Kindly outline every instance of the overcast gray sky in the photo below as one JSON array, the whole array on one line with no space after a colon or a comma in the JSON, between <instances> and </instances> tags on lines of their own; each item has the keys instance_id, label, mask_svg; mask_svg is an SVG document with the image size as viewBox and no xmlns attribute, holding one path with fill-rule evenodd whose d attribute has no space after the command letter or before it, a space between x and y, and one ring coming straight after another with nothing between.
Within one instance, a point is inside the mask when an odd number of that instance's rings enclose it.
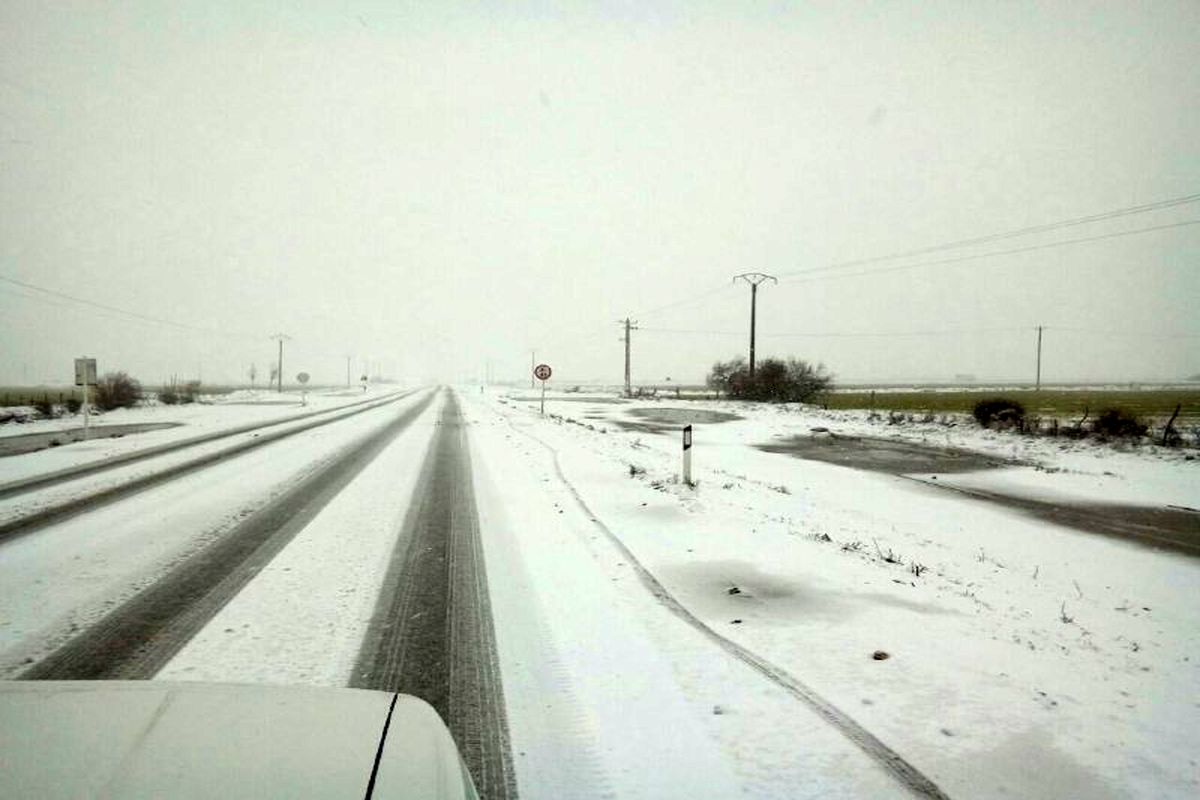
<instances>
[{"instance_id":1,"label":"overcast gray sky","mask_svg":"<svg viewBox=\"0 0 1200 800\"><path fill-rule=\"evenodd\" d=\"M1200 371L1200 224L1200 201L973 245L825 270L839 264L1200 194L1200 2L469 4L448 12L441 3L0 3L0 279L0 383L68 380L72 358L86 353L153 384L171 375L231 381L274 360L273 332L288 333L285 375L305 369L324 382L344 379L346 355L409 379L478 377L490 360L496 377L525 377L532 348L565 381L622 380L618 317L634 316L634 380L699 380L713 361L745 352L750 290L731 276L757 270L781 277L759 292L759 356L792 355L823 362L845 381L1032 378L1036 325L1046 325L1045 374L1049 380L1180 378ZM12 280L176 324L142 320L24 287Z\"/></svg>"}]
</instances>

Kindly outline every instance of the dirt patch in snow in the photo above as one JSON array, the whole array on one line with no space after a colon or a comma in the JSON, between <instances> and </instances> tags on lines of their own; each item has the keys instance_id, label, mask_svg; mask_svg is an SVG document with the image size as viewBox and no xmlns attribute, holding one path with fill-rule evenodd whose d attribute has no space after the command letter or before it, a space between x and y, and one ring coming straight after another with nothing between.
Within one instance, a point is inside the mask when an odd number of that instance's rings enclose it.
<instances>
[{"instance_id":1,"label":"dirt patch in snow","mask_svg":"<svg viewBox=\"0 0 1200 800\"><path fill-rule=\"evenodd\" d=\"M844 593L821 588L784 575L763 572L751 563L733 560L676 563L655 571L667 581L672 591L691 609L705 616L768 622L794 622L810 619L835 621L880 605L885 605L919 614L952 614L956 611L885 592Z\"/></svg>"},{"instance_id":2,"label":"dirt patch in snow","mask_svg":"<svg viewBox=\"0 0 1200 800\"><path fill-rule=\"evenodd\" d=\"M966 472L1021 465L1022 462L1006 460L972 451L949 447L942 447L895 440L823 434L811 436L797 437L782 441L759 445L759 449L769 452L790 454L799 458L815 460L858 469L897 475L920 473L949 473Z\"/></svg>"}]
</instances>

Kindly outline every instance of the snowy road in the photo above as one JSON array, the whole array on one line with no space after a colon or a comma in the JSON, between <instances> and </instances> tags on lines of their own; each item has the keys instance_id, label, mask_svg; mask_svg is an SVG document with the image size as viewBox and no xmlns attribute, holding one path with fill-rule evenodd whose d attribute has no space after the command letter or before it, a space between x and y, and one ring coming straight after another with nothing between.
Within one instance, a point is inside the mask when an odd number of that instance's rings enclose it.
<instances>
[{"instance_id":1,"label":"snowy road","mask_svg":"<svg viewBox=\"0 0 1200 800\"><path fill-rule=\"evenodd\" d=\"M465 421L452 394L446 402L409 511L400 533L352 679L351 686L402 692L423 698L437 709L450 729L482 795L489 798L516 797L516 791L479 525L474 500Z\"/></svg>"},{"instance_id":2,"label":"snowy road","mask_svg":"<svg viewBox=\"0 0 1200 800\"><path fill-rule=\"evenodd\" d=\"M929 797L1188 796L1195 783L1184 746L1195 726L1188 703L1197 685L1188 590L1200 575L1193 559L1060 529L899 478L857 473L760 451L737 428L701 428L701 487L685 490L673 476L677 454L640 431L605 432L601 403L580 419L540 415L496 393L426 389L377 404L227 437L96 471L95 451L84 450L91 474L0 499L0 523L74 503L74 511L0 541L0 675L7 677L119 677L399 689L428 699L446 719L484 797ZM1161 501L1194 506L1193 491L1164 473ZM209 434L245 424L238 410L209 410ZM68 447L15 459L56 458L53 470L68 469Z\"/></svg>"},{"instance_id":3,"label":"snowy road","mask_svg":"<svg viewBox=\"0 0 1200 800\"><path fill-rule=\"evenodd\" d=\"M59 680L110 678L129 679L153 677L165 663L302 530L304 526L400 432L421 414L434 397L428 396L367 437L340 452L316 470L288 487L283 493L207 546L181 561L159 579L22 674L21 678Z\"/></svg>"}]
</instances>

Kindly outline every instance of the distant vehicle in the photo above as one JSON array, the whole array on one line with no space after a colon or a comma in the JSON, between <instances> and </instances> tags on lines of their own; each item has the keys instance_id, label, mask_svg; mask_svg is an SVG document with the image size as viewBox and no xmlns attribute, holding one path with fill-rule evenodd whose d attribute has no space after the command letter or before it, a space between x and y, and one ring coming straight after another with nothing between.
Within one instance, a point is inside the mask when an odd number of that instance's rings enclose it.
<instances>
[{"instance_id":1,"label":"distant vehicle","mask_svg":"<svg viewBox=\"0 0 1200 800\"><path fill-rule=\"evenodd\" d=\"M292 798L426 798L430 800L478 800L472 782L449 733L434 708L409 695L371 690L143 681L0 681L0 797L25 797Z\"/></svg>"}]
</instances>

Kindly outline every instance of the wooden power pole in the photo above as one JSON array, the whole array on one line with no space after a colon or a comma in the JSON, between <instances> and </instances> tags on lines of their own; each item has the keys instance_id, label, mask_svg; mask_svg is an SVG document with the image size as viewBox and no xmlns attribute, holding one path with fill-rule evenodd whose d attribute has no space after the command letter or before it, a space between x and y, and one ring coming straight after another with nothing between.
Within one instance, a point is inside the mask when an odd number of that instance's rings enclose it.
<instances>
[{"instance_id":1,"label":"wooden power pole","mask_svg":"<svg viewBox=\"0 0 1200 800\"><path fill-rule=\"evenodd\" d=\"M751 308L750 331L749 364L749 376L753 378L755 371L755 346L756 324L756 297L758 285L768 280L778 283L776 277L761 273L755 272L741 274L734 277L734 281L743 280L751 285Z\"/></svg>"},{"instance_id":2,"label":"wooden power pole","mask_svg":"<svg viewBox=\"0 0 1200 800\"><path fill-rule=\"evenodd\" d=\"M631 331L637 329L637 322L627 318L617 323L624 325L624 334L623 338L625 355L624 368L624 391L626 397L632 397L631 380Z\"/></svg>"},{"instance_id":3,"label":"wooden power pole","mask_svg":"<svg viewBox=\"0 0 1200 800\"><path fill-rule=\"evenodd\" d=\"M1036 368L1035 389L1040 390L1041 367L1042 357L1043 326L1039 325L1037 328L1037 349Z\"/></svg>"},{"instance_id":4,"label":"wooden power pole","mask_svg":"<svg viewBox=\"0 0 1200 800\"><path fill-rule=\"evenodd\" d=\"M279 333L270 337L278 341L278 354L277 369L278 377L277 392L282 393L283 372L282 368L283 346L283 342L290 339L292 337Z\"/></svg>"}]
</instances>

